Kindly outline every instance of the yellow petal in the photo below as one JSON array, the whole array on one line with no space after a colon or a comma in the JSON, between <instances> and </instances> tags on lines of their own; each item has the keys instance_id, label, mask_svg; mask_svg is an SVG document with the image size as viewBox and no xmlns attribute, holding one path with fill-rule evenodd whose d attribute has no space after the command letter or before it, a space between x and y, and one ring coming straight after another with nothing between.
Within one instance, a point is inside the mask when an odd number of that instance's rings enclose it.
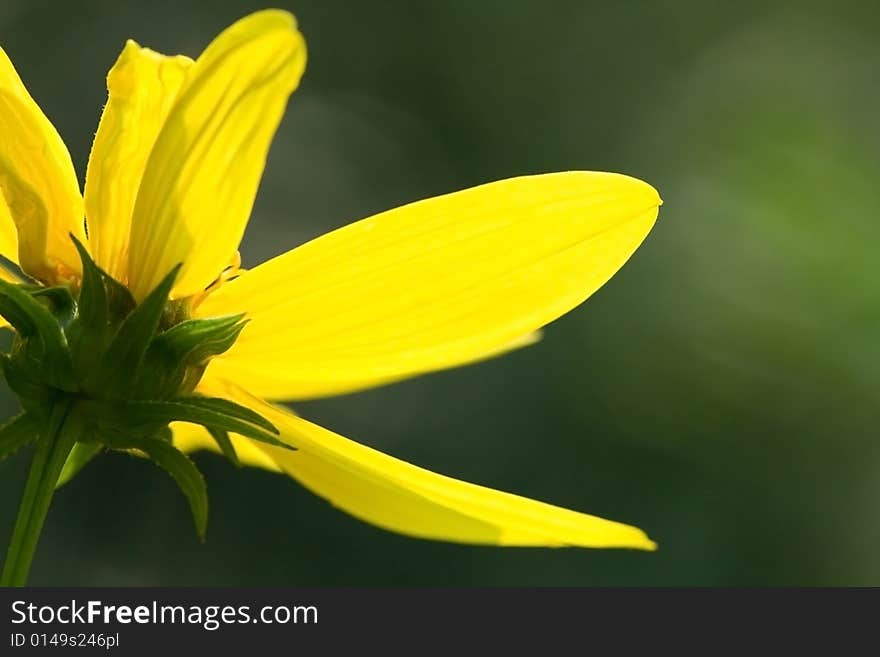
<instances>
[{"instance_id":1,"label":"yellow petal","mask_svg":"<svg viewBox=\"0 0 880 657\"><path fill-rule=\"evenodd\" d=\"M0 194L0 255L16 264L17 262L17 233L15 225L1 193ZM0 280L15 283L20 283L21 279L4 266L0 266ZM0 328L11 328L7 321L0 316Z\"/></svg>"},{"instance_id":2,"label":"yellow petal","mask_svg":"<svg viewBox=\"0 0 880 657\"><path fill-rule=\"evenodd\" d=\"M17 264L18 259L17 255L17 231L9 210L1 193L0 194L0 255L10 261ZM13 283L18 283L22 282L19 277L4 266L0 266L0 279ZM0 318L0 328L11 328L7 321L3 318Z\"/></svg>"},{"instance_id":3,"label":"yellow petal","mask_svg":"<svg viewBox=\"0 0 880 657\"><path fill-rule=\"evenodd\" d=\"M265 10L242 19L220 34L195 62L157 138L146 167L133 214L129 260L129 284L136 297L142 298L179 262L184 263L172 295L182 297L197 293L213 282L235 254L248 219L263 170L269 145L284 111L289 96L298 83L305 66L305 46L292 15L278 10Z\"/></svg>"},{"instance_id":4,"label":"yellow petal","mask_svg":"<svg viewBox=\"0 0 880 657\"><path fill-rule=\"evenodd\" d=\"M172 429L174 445L182 451L189 453L204 450L221 453L216 442L202 426L181 422L175 422L170 425ZM240 436L231 435L230 439L236 451L239 461L244 465L257 467L276 472L282 472L277 464L266 454L255 445L254 441Z\"/></svg>"},{"instance_id":5,"label":"yellow petal","mask_svg":"<svg viewBox=\"0 0 880 657\"><path fill-rule=\"evenodd\" d=\"M82 199L76 175L67 149L54 127L30 96L5 52L0 48L0 187L17 229L19 261L24 272L45 281L52 282L80 271L80 261L69 235L73 234L85 242Z\"/></svg>"},{"instance_id":6,"label":"yellow petal","mask_svg":"<svg viewBox=\"0 0 880 657\"><path fill-rule=\"evenodd\" d=\"M141 46L129 39L107 77L108 98L94 142L87 170L84 199L89 229L90 249L96 263L122 283L128 280L128 253L131 218L137 193L149 155L161 127L193 61L185 56L168 57Z\"/></svg>"},{"instance_id":7,"label":"yellow petal","mask_svg":"<svg viewBox=\"0 0 880 657\"><path fill-rule=\"evenodd\" d=\"M623 547L652 550L657 546L637 528L436 474L396 459L319 427L280 408L266 404L233 386L215 382L212 390L254 409L276 425L285 441L296 447L296 452L259 443L253 443L272 458L282 469L311 491L359 519L389 530L416 537L472 544L515 546L534 546Z\"/></svg>"},{"instance_id":8,"label":"yellow petal","mask_svg":"<svg viewBox=\"0 0 880 657\"><path fill-rule=\"evenodd\" d=\"M12 262L17 264L18 260L17 255L17 231L9 210L1 193L0 194L0 256ZM21 282L19 278L5 267L0 265L0 279L9 282L17 283ZM9 326L5 319L0 318L0 327L4 327Z\"/></svg>"},{"instance_id":9,"label":"yellow petal","mask_svg":"<svg viewBox=\"0 0 880 657\"><path fill-rule=\"evenodd\" d=\"M299 399L343 392L480 359L499 351L577 306L606 282L634 252L654 223L660 200L652 186L627 176L592 172L570 172L510 179L400 207L334 231L242 274L207 297L197 311L202 317L244 311L251 320L232 349L210 365L212 374L241 383L254 393L269 399Z\"/></svg>"},{"instance_id":10,"label":"yellow petal","mask_svg":"<svg viewBox=\"0 0 880 657\"><path fill-rule=\"evenodd\" d=\"M217 358L211 361L211 375L230 381L237 381L260 390L260 395L266 398L278 400L299 400L372 388L396 382L423 373L421 369L413 368L404 368L392 374L369 374L356 378L348 376L343 365L329 374L332 380L328 387L327 378L315 381L300 379L292 383L290 371L287 367L287 360L279 361L279 365L275 368L258 369L259 365L251 365L234 353L231 358ZM472 358L451 362L444 367L474 363L500 356L510 352L536 344L542 339L542 331L535 331L504 344L497 348L476 354ZM442 365L431 369L442 369Z\"/></svg>"},{"instance_id":11,"label":"yellow petal","mask_svg":"<svg viewBox=\"0 0 880 657\"><path fill-rule=\"evenodd\" d=\"M18 264L18 240L16 227L9 209L1 192L0 193L0 256L14 263Z\"/></svg>"}]
</instances>

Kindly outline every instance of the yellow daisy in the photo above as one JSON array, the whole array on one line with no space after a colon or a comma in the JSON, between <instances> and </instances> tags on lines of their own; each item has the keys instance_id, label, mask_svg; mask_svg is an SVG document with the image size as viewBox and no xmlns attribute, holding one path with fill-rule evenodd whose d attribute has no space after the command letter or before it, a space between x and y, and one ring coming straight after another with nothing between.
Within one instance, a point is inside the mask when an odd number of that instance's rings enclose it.
<instances>
[{"instance_id":1,"label":"yellow daisy","mask_svg":"<svg viewBox=\"0 0 880 657\"><path fill-rule=\"evenodd\" d=\"M622 266L653 227L661 201L652 186L627 176L595 172L563 172L504 180L389 210L323 236L249 270L240 269L237 250L250 215L272 137L306 64L305 43L291 14L270 9L247 16L221 33L195 61L183 56L168 57L129 41L107 76L109 97L94 141L82 195L67 148L26 90L5 52L0 52L0 253L30 280L2 270L0 312L15 331L13 350L2 359L5 378L21 400L23 411L0 431L0 457L36 438L37 448L4 573L5 583L23 582L53 490L104 449L134 450L168 470L187 496L202 533L207 510L203 481L184 453L206 447L237 461L285 473L344 511L380 527L412 536L465 543L517 546L655 547L640 529L431 473L321 428L271 402L307 399L354 391L484 359L535 342L540 328L583 302Z\"/></svg>"}]
</instances>

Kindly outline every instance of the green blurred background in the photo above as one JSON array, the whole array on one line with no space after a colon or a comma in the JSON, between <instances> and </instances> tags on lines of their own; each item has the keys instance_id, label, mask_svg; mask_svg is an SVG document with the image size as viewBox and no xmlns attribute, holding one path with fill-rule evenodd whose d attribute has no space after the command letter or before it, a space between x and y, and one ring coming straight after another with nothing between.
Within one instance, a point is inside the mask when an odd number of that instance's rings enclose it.
<instances>
[{"instance_id":1,"label":"green blurred background","mask_svg":"<svg viewBox=\"0 0 880 657\"><path fill-rule=\"evenodd\" d=\"M297 406L298 411L338 432L437 471L638 525L661 543L659 552L479 548L433 543L388 534L348 517L280 475L234 468L215 455L196 456L208 480L212 506L208 541L198 544L184 499L166 475L146 462L119 455L103 456L56 496L34 565L32 584L208 585L649 585L880 584L880 441L877 437L880 305L876 247L880 233L880 130L877 126L880 5L874 2L709 3L692 0L645 2L296 1L275 3L295 11L310 47L309 68L276 139L243 250L246 267L358 218L401 203L512 175L574 168L622 171L652 182L666 200L658 224L631 262L585 305L549 327L541 344L494 361L361 393ZM4 0L0 5L0 39L35 97L65 138L81 173L104 98L104 75L128 36L159 50L196 55L221 28L263 3L247 1ZM25 478L28 454L0 463L0 540L5 545ZM15 402L5 394L2 409L11 414Z\"/></svg>"}]
</instances>

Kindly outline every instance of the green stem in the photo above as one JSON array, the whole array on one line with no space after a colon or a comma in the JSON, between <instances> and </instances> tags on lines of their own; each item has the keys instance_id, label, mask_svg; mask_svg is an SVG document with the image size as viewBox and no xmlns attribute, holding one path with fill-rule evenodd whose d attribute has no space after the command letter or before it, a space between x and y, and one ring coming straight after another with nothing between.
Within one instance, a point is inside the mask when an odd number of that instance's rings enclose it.
<instances>
[{"instance_id":1,"label":"green stem","mask_svg":"<svg viewBox=\"0 0 880 657\"><path fill-rule=\"evenodd\" d=\"M53 407L45 431L39 438L21 503L0 581L0 586L23 586L26 582L36 547L62 468L78 436L76 423L68 422L72 401L68 399L59 402Z\"/></svg>"}]
</instances>

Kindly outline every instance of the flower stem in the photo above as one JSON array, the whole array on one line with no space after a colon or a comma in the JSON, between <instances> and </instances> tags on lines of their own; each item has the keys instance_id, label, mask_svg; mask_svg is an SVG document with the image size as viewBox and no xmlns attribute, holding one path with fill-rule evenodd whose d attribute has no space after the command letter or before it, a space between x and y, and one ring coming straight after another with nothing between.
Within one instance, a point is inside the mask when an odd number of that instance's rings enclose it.
<instances>
[{"instance_id":1,"label":"flower stem","mask_svg":"<svg viewBox=\"0 0 880 657\"><path fill-rule=\"evenodd\" d=\"M55 404L51 412L45 430L39 438L13 532L0 581L0 586L23 586L26 582L39 537L52 499L57 482L65 462L78 437L77 423L68 421L73 400L65 399Z\"/></svg>"}]
</instances>

